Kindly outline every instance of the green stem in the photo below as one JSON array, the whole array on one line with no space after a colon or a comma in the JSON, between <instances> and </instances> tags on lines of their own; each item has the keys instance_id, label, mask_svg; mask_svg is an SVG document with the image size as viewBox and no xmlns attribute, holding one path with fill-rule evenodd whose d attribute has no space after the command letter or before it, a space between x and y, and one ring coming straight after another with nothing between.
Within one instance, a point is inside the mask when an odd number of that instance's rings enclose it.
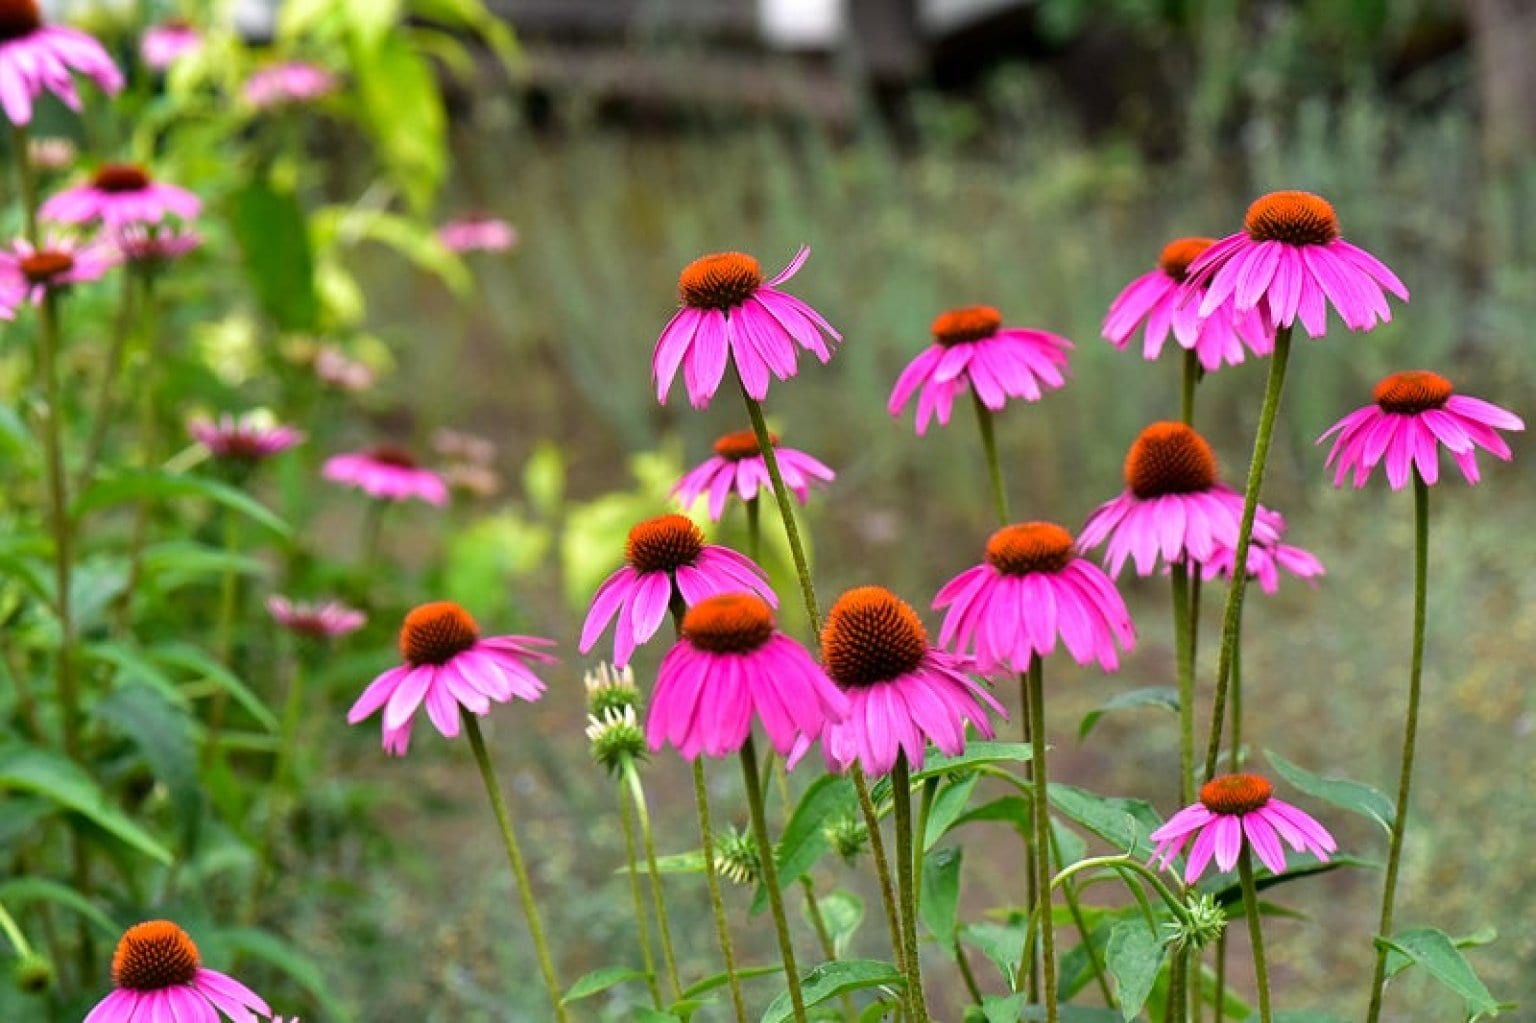
<instances>
[{"instance_id":1,"label":"green stem","mask_svg":"<svg viewBox=\"0 0 1536 1023\"><path fill-rule=\"evenodd\" d=\"M647 912L640 882L637 849L634 834L634 816L625 787L621 782L618 798L625 844L632 904L638 935L641 955L648 988L655 1008L660 1011L664 1005L656 970Z\"/></svg>"},{"instance_id":2,"label":"green stem","mask_svg":"<svg viewBox=\"0 0 1536 1023\"><path fill-rule=\"evenodd\" d=\"M1241 888L1244 900L1257 982L1259 1005L1259 1023L1272 1023L1269 981L1264 949L1259 907L1249 849L1245 840L1238 861Z\"/></svg>"},{"instance_id":3,"label":"green stem","mask_svg":"<svg viewBox=\"0 0 1536 1023\"><path fill-rule=\"evenodd\" d=\"M261 843L258 849L244 919L248 924L255 919L261 896L271 869L273 851L287 804L287 797L295 791L292 776L293 754L297 747L299 726L301 722L304 702L304 674L301 657L293 657L280 727L280 739L272 770L268 816Z\"/></svg>"},{"instance_id":4,"label":"green stem","mask_svg":"<svg viewBox=\"0 0 1536 1023\"><path fill-rule=\"evenodd\" d=\"M1187 984L1188 961L1184 951L1175 947L1171 952L1166 1018L1171 1023L1183 1023L1187 1018L1188 997L1186 988Z\"/></svg>"},{"instance_id":5,"label":"green stem","mask_svg":"<svg viewBox=\"0 0 1536 1023\"><path fill-rule=\"evenodd\" d=\"M761 513L759 498L755 497L744 501L747 524L747 555L755 562L760 561L761 547L761 529L760 525Z\"/></svg>"},{"instance_id":6,"label":"green stem","mask_svg":"<svg viewBox=\"0 0 1536 1023\"><path fill-rule=\"evenodd\" d=\"M1193 419L1196 388L1201 378L1201 369L1196 352L1187 348L1184 353L1181 387L1181 420L1187 425L1193 425Z\"/></svg>"},{"instance_id":7,"label":"green stem","mask_svg":"<svg viewBox=\"0 0 1536 1023\"><path fill-rule=\"evenodd\" d=\"M882 835L878 810L874 804L866 779L860 766L855 764L850 770L860 807L870 839L871 854L875 865L889 932L893 956L898 970L906 972L899 906Z\"/></svg>"},{"instance_id":8,"label":"green stem","mask_svg":"<svg viewBox=\"0 0 1536 1023\"><path fill-rule=\"evenodd\" d=\"M1044 725L1043 666L1042 659L1034 655L1027 674L1032 731L1031 754L1032 775L1034 788L1033 818L1039 875L1037 880L1041 926L1043 973L1041 991L1046 1009L1047 1023L1058 1023L1059 1013L1057 994L1056 960L1049 860L1050 838L1050 821L1048 795L1047 751Z\"/></svg>"},{"instance_id":9,"label":"green stem","mask_svg":"<svg viewBox=\"0 0 1536 1023\"><path fill-rule=\"evenodd\" d=\"M55 610L59 620L60 638L55 664L55 678L62 718L64 750L74 759L79 760L80 705L73 663L74 631L71 585L74 534L70 515L62 433L63 412L57 365L59 346L56 294L51 288L45 291L39 310L38 362L44 388L45 405L43 426L49 525L53 540L55 596Z\"/></svg>"},{"instance_id":10,"label":"green stem","mask_svg":"<svg viewBox=\"0 0 1536 1023\"><path fill-rule=\"evenodd\" d=\"M1227 693L1247 579L1246 566L1258 501L1283 389L1291 341L1292 328L1287 326L1277 329L1245 491L1243 513L1233 561L1234 568L1225 606L1211 728L1205 763L1205 779L1209 780L1215 774L1221 743Z\"/></svg>"},{"instance_id":11,"label":"green stem","mask_svg":"<svg viewBox=\"0 0 1536 1023\"><path fill-rule=\"evenodd\" d=\"M141 332L145 339L145 369L139 381L139 440L142 450L143 469L153 468L159 457L156 394L159 343L155 323L156 307L153 276L146 276L143 283ZM128 575L123 594L116 607L115 626L119 633L126 631L132 616L132 606L142 572L144 550L147 543L152 504L148 501L139 501L136 507L130 542Z\"/></svg>"},{"instance_id":12,"label":"green stem","mask_svg":"<svg viewBox=\"0 0 1536 1023\"><path fill-rule=\"evenodd\" d=\"M763 883L768 896L794 1016L798 1023L806 1023L807 1017L797 964L776 867L775 846L768 831L753 737L749 734L740 750L740 759L748 800L752 827L758 850Z\"/></svg>"},{"instance_id":13,"label":"green stem","mask_svg":"<svg viewBox=\"0 0 1536 1023\"><path fill-rule=\"evenodd\" d=\"M960 943L956 941L953 951L956 962L964 983L973 1005L982 1005L984 997L976 978L967 958L964 948Z\"/></svg>"},{"instance_id":14,"label":"green stem","mask_svg":"<svg viewBox=\"0 0 1536 1023\"><path fill-rule=\"evenodd\" d=\"M671 935L669 915L666 906L660 871L658 867L652 826L646 798L635 764L632 760L626 762L623 772L639 823L643 848L646 858L652 899L657 919L665 966L674 999L682 998L682 987Z\"/></svg>"},{"instance_id":15,"label":"green stem","mask_svg":"<svg viewBox=\"0 0 1536 1023\"><path fill-rule=\"evenodd\" d=\"M239 608L240 577L234 568L228 568L222 575L215 635L218 661L232 672L238 673L234 661L234 630ZM221 687L212 694L205 740L203 762L205 768L212 764L218 753L219 739L228 707L229 695L227 688ZM223 544L225 553L234 554L238 552L240 539L239 518L232 508L223 510Z\"/></svg>"},{"instance_id":16,"label":"green stem","mask_svg":"<svg viewBox=\"0 0 1536 1023\"><path fill-rule=\"evenodd\" d=\"M1241 769L1242 749L1243 693L1241 636L1242 622L1240 618L1237 644L1234 647L1230 690L1231 706L1231 733L1229 741L1229 763L1231 772L1236 773Z\"/></svg>"},{"instance_id":17,"label":"green stem","mask_svg":"<svg viewBox=\"0 0 1536 1023\"><path fill-rule=\"evenodd\" d=\"M1214 1000L1217 1023L1225 1023L1226 1017L1225 1011L1227 951L1226 934L1224 929L1217 941L1215 956L1216 962L1214 992Z\"/></svg>"},{"instance_id":18,"label":"green stem","mask_svg":"<svg viewBox=\"0 0 1536 1023\"><path fill-rule=\"evenodd\" d=\"M26 960L32 957L34 953L18 924L4 905L0 903L0 932L3 932L16 953L16 957L20 960Z\"/></svg>"},{"instance_id":19,"label":"green stem","mask_svg":"<svg viewBox=\"0 0 1536 1023\"><path fill-rule=\"evenodd\" d=\"M1037 859L1045 851L1036 849L1034 828L1030 826L1024 845L1024 864L1026 895L1026 905L1033 909L1039 903L1039 869ZM1025 990L1027 999L1031 1004L1040 1002L1040 958L1033 942L1025 942L1024 957L1028 969L1021 963L1020 976L1026 979ZM1033 748L1033 724L1029 698L1028 671L1019 674L1020 720L1022 741ZM1033 780L1033 761L1022 765L1032 804L1034 799Z\"/></svg>"},{"instance_id":20,"label":"green stem","mask_svg":"<svg viewBox=\"0 0 1536 1023\"><path fill-rule=\"evenodd\" d=\"M16 163L18 184L21 196L26 238L35 248L39 239L37 214L38 204L37 186L34 169L31 164L29 153L29 134L26 126L12 125L13 157Z\"/></svg>"},{"instance_id":21,"label":"green stem","mask_svg":"<svg viewBox=\"0 0 1536 1023\"><path fill-rule=\"evenodd\" d=\"M1170 566L1179 702L1180 742L1180 805L1189 805L1194 801L1195 783L1195 718L1194 713L1195 689L1193 651L1190 641L1191 625L1190 604L1189 563L1181 560Z\"/></svg>"},{"instance_id":22,"label":"green stem","mask_svg":"<svg viewBox=\"0 0 1536 1023\"><path fill-rule=\"evenodd\" d=\"M122 290L112 336L99 384L87 444L77 473L75 489L82 494L93 478L112 421L115 392L120 379L134 316L134 292L139 276L130 265L122 272Z\"/></svg>"},{"instance_id":23,"label":"green stem","mask_svg":"<svg viewBox=\"0 0 1536 1023\"><path fill-rule=\"evenodd\" d=\"M806 554L793 511L790 494L784 482L760 404L748 394L737 372L737 380L762 455L770 478L792 555L805 607L810 618L812 632L819 635L821 620Z\"/></svg>"},{"instance_id":24,"label":"green stem","mask_svg":"<svg viewBox=\"0 0 1536 1023\"><path fill-rule=\"evenodd\" d=\"M993 414L972 390L972 397L986 462L993 496L994 505L1000 525L1008 525L1010 517L1007 495L1003 480L996 442Z\"/></svg>"},{"instance_id":25,"label":"green stem","mask_svg":"<svg viewBox=\"0 0 1536 1023\"><path fill-rule=\"evenodd\" d=\"M1093 975L1107 1007L1114 1007L1117 1003L1109 984L1105 969L1098 950L1092 941L1091 932L1081 910L1076 886L1070 879L1062 884L1062 891L1075 927L1079 933ZM1067 867L1054 828L1051 832L1051 852L1057 869Z\"/></svg>"},{"instance_id":26,"label":"green stem","mask_svg":"<svg viewBox=\"0 0 1536 1023\"><path fill-rule=\"evenodd\" d=\"M738 1023L745 1023L747 1017L738 976L733 947L721 892L714 849L713 830L702 758L696 758L692 764L692 770L696 807L699 823L707 884L714 923L724 962L734 1012Z\"/></svg>"},{"instance_id":27,"label":"green stem","mask_svg":"<svg viewBox=\"0 0 1536 1023\"><path fill-rule=\"evenodd\" d=\"M510 810L492 766L476 716L470 712L461 710L461 719L495 815L500 833L516 883L520 900L534 946L539 967L557 1020L563 1023L569 1018L561 1001L562 989L558 981L529 878L515 833Z\"/></svg>"},{"instance_id":28,"label":"green stem","mask_svg":"<svg viewBox=\"0 0 1536 1023\"><path fill-rule=\"evenodd\" d=\"M909 768L904 752L899 752L891 774L891 790L895 817L897 876L901 914L903 955L905 960L908 1000L914 1023L928 1023L928 1011L922 982L916 920L917 910L916 882L913 875L914 855Z\"/></svg>"},{"instance_id":29,"label":"green stem","mask_svg":"<svg viewBox=\"0 0 1536 1023\"><path fill-rule=\"evenodd\" d=\"M1414 498L1415 522L1413 627L1408 702L1394 820L1391 835L1380 919L1377 932L1381 939L1391 939L1395 895L1406 828L1420 707L1423 658L1427 611L1428 487L1420 475L1414 472ZM1372 990L1367 1023L1377 1023L1381 1015L1385 984L1386 947L1378 945L1372 983Z\"/></svg>"},{"instance_id":30,"label":"green stem","mask_svg":"<svg viewBox=\"0 0 1536 1023\"><path fill-rule=\"evenodd\" d=\"M913 845L913 871L918 883L914 896L916 912L920 915L922 890L921 883L924 876L924 867L927 827L932 805L940 779L935 776L924 779L915 826L915 835Z\"/></svg>"}]
</instances>

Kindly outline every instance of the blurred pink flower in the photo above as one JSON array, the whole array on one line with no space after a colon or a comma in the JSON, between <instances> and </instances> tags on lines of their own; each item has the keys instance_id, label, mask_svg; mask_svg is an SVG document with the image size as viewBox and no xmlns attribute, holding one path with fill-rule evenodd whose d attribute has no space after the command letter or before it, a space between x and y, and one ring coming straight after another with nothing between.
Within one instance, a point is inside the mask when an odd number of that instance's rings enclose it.
<instances>
[{"instance_id":1,"label":"blurred pink flower","mask_svg":"<svg viewBox=\"0 0 1536 1023\"><path fill-rule=\"evenodd\" d=\"M191 23L181 20L172 20L156 25L152 25L145 30L140 40L140 54L146 65L154 70L163 72L181 59L198 51L203 43L203 35Z\"/></svg>"},{"instance_id":2,"label":"blurred pink flower","mask_svg":"<svg viewBox=\"0 0 1536 1023\"><path fill-rule=\"evenodd\" d=\"M314 354L313 366L316 376L325 385L340 391L355 392L371 389L376 381L376 374L367 364L349 357L339 348L327 345L322 347Z\"/></svg>"},{"instance_id":3,"label":"blurred pink flower","mask_svg":"<svg viewBox=\"0 0 1536 1023\"><path fill-rule=\"evenodd\" d=\"M329 94L337 88L337 79L329 70L309 63L295 61L274 65L254 72L245 83L243 91L246 101L259 110L283 104L308 102Z\"/></svg>"},{"instance_id":4,"label":"blurred pink flower","mask_svg":"<svg viewBox=\"0 0 1536 1023\"><path fill-rule=\"evenodd\" d=\"M283 595L271 595L265 604L270 614L279 625L297 634L317 638L335 638L351 633L366 624L367 615L336 600L317 602L293 602Z\"/></svg>"},{"instance_id":5,"label":"blurred pink flower","mask_svg":"<svg viewBox=\"0 0 1536 1023\"><path fill-rule=\"evenodd\" d=\"M14 125L25 126L32 120L34 101L45 91L51 92L75 112L82 108L73 77L74 72L85 75L111 96L117 94L125 84L122 73L99 42L88 34L67 26L43 24L37 0L8 0L0 8L0 108Z\"/></svg>"},{"instance_id":6,"label":"blurred pink flower","mask_svg":"<svg viewBox=\"0 0 1536 1023\"><path fill-rule=\"evenodd\" d=\"M499 218L485 216L457 218L438 227L437 237L446 248L459 253L479 251L490 252L500 252L509 250L516 245L518 238L517 230L508 222Z\"/></svg>"},{"instance_id":7,"label":"blurred pink flower","mask_svg":"<svg viewBox=\"0 0 1536 1023\"><path fill-rule=\"evenodd\" d=\"M1282 569L1296 578L1305 580L1315 587L1317 578L1325 574L1324 565L1317 556L1300 547L1255 538L1250 545L1247 558L1248 577L1258 581L1264 594L1277 593ZM1212 556L1201 563L1202 578L1207 581L1217 579L1230 580L1235 562L1235 549L1218 544ZM1260 505L1258 517L1267 517L1282 535L1285 521L1276 513L1271 512Z\"/></svg>"},{"instance_id":8,"label":"blurred pink flower","mask_svg":"<svg viewBox=\"0 0 1536 1023\"><path fill-rule=\"evenodd\" d=\"M154 1020L174 1020L178 1023L219 1023L226 1016L231 1020L253 1022L252 1012L266 1017L271 1009L259 996L231 976L202 967L198 949L184 930L168 920L155 920L134 925L124 933L111 960L114 989L85 1016L83 1023L130 1023Z\"/></svg>"},{"instance_id":9,"label":"blurred pink flower","mask_svg":"<svg viewBox=\"0 0 1536 1023\"><path fill-rule=\"evenodd\" d=\"M40 208L39 214L43 219L68 224L84 224L99 221L110 228L136 223L157 224L171 217L189 220L196 218L201 211L201 200L191 192L177 186L153 180L144 168L131 164L106 164L97 169L89 183L64 190L50 197Z\"/></svg>"},{"instance_id":10,"label":"blurred pink flower","mask_svg":"<svg viewBox=\"0 0 1536 1023\"><path fill-rule=\"evenodd\" d=\"M406 663L380 674L364 691L348 712L347 723L355 725L383 708L382 729L383 748L391 755L402 756L408 751L415 712L424 705L431 723L447 739L459 735L461 709L483 717L493 702L506 703L515 698L538 701L546 686L534 673L528 662L551 663L556 659L541 650L554 642L544 638L514 635L482 637L474 619L459 604L441 601L418 606L406 616L399 637L400 652Z\"/></svg>"},{"instance_id":11,"label":"blurred pink flower","mask_svg":"<svg viewBox=\"0 0 1536 1023\"><path fill-rule=\"evenodd\" d=\"M1148 836L1155 846L1152 862L1167 868L1193 835L1184 874L1186 884L1196 883L1214 856L1219 871L1230 871L1236 864L1245 842L1274 875L1283 873L1287 865L1282 839L1298 852L1308 850L1325 863L1337 846L1333 838L1322 825L1300 809L1272 797L1273 787L1265 778L1249 774L1234 774L1215 777L1201 788L1199 801L1183 809Z\"/></svg>"},{"instance_id":12,"label":"blurred pink flower","mask_svg":"<svg viewBox=\"0 0 1536 1023\"><path fill-rule=\"evenodd\" d=\"M126 262L143 266L157 267L173 261L193 251L201 245L203 239L197 232L172 224L153 225L141 223L131 223L118 228L113 241Z\"/></svg>"},{"instance_id":13,"label":"blurred pink flower","mask_svg":"<svg viewBox=\"0 0 1536 1023\"><path fill-rule=\"evenodd\" d=\"M439 507L449 502L446 484L438 473L419 467L408 452L394 446L382 445L370 450L333 456L323 465L322 474L325 479L354 487L379 500L398 501L418 499Z\"/></svg>"},{"instance_id":14,"label":"blurred pink flower","mask_svg":"<svg viewBox=\"0 0 1536 1023\"><path fill-rule=\"evenodd\" d=\"M761 493L772 493L771 481L754 432L747 430L721 436L714 443L714 455L686 473L670 491L686 508L708 493L708 513L711 521L720 521L729 496L734 492L742 501L756 500ZM813 457L796 449L780 447L777 434L770 437L785 486L803 504L807 502L811 485L815 481L831 482L835 477L834 471Z\"/></svg>"},{"instance_id":15,"label":"blurred pink flower","mask_svg":"<svg viewBox=\"0 0 1536 1023\"><path fill-rule=\"evenodd\" d=\"M237 416L225 412L215 420L204 417L192 420L188 425L188 432L215 457L221 459L248 462L260 461L286 450L302 442L305 434L295 428L271 422L267 416L248 413Z\"/></svg>"},{"instance_id":16,"label":"blurred pink flower","mask_svg":"<svg viewBox=\"0 0 1536 1023\"><path fill-rule=\"evenodd\" d=\"M0 249L0 308L4 308L5 298L16 296L15 304L23 300L38 304L46 292L97 280L120 261L120 254L108 243L98 240L82 241L67 235L49 234L37 248L25 239L17 238L8 250Z\"/></svg>"}]
</instances>

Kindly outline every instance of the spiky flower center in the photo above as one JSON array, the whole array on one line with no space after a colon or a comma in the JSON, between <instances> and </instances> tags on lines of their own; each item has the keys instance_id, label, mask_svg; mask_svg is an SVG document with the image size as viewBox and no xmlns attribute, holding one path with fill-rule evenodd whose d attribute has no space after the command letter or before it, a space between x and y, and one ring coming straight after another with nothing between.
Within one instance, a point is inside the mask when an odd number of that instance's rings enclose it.
<instances>
[{"instance_id":1,"label":"spiky flower center","mask_svg":"<svg viewBox=\"0 0 1536 1023\"><path fill-rule=\"evenodd\" d=\"M97 170L92 179L94 189L111 194L131 193L147 189L150 184L150 178L146 171L137 165L122 163L104 165Z\"/></svg>"},{"instance_id":2,"label":"spiky flower center","mask_svg":"<svg viewBox=\"0 0 1536 1023\"><path fill-rule=\"evenodd\" d=\"M197 948L186 932L170 921L158 920L138 924L128 930L120 940L113 955L112 976L116 987L143 992L153 991L192 983L201 964Z\"/></svg>"},{"instance_id":3,"label":"spiky flower center","mask_svg":"<svg viewBox=\"0 0 1536 1023\"><path fill-rule=\"evenodd\" d=\"M1293 246L1326 245L1338 238L1340 233L1337 218L1332 205L1321 197L1308 192L1291 190L1270 193L1254 201L1245 215L1244 229L1253 241L1277 241Z\"/></svg>"},{"instance_id":4,"label":"spiky flower center","mask_svg":"<svg viewBox=\"0 0 1536 1023\"><path fill-rule=\"evenodd\" d=\"M745 654L761 648L772 636L775 624L771 610L763 600L751 594L735 593L714 596L701 601L686 612L682 626L682 635L699 649L718 654Z\"/></svg>"},{"instance_id":5,"label":"spiky flower center","mask_svg":"<svg viewBox=\"0 0 1536 1023\"><path fill-rule=\"evenodd\" d=\"M416 469L418 463L411 453L397 445L386 444L374 447L369 453L369 458L377 463L394 468L407 469Z\"/></svg>"},{"instance_id":6,"label":"spiky flower center","mask_svg":"<svg viewBox=\"0 0 1536 1023\"><path fill-rule=\"evenodd\" d=\"M7 42L27 36L41 27L41 17L37 0L0 0L0 43Z\"/></svg>"},{"instance_id":7,"label":"spiky flower center","mask_svg":"<svg viewBox=\"0 0 1536 1023\"><path fill-rule=\"evenodd\" d=\"M454 602L438 601L418 606L407 614L399 636L399 649L405 660L413 666L445 664L454 657L473 647L480 638L478 626L473 617L461 606Z\"/></svg>"},{"instance_id":8,"label":"spiky flower center","mask_svg":"<svg viewBox=\"0 0 1536 1023\"><path fill-rule=\"evenodd\" d=\"M1160 269L1175 281L1182 283L1186 280L1189 266L1214 243L1214 239L1202 237L1187 237L1171 241L1162 250L1158 263Z\"/></svg>"},{"instance_id":9,"label":"spiky flower center","mask_svg":"<svg viewBox=\"0 0 1536 1023\"><path fill-rule=\"evenodd\" d=\"M1268 803L1273 793L1273 785L1263 777L1249 774L1230 774L1216 777L1202 786L1199 797L1202 804L1213 813L1230 816L1241 815L1258 810Z\"/></svg>"},{"instance_id":10,"label":"spiky flower center","mask_svg":"<svg viewBox=\"0 0 1536 1023\"><path fill-rule=\"evenodd\" d=\"M833 606L827 618L821 637L822 658L829 676L842 688L866 686L892 680L917 668L929 649L927 632L914 610L906 603L883 587L867 586L846 591Z\"/></svg>"},{"instance_id":11,"label":"spiky flower center","mask_svg":"<svg viewBox=\"0 0 1536 1023\"><path fill-rule=\"evenodd\" d=\"M626 542L626 561L639 572L671 572L682 566L693 564L705 547L705 538L698 526L685 516L677 514L668 514L639 523L631 529Z\"/></svg>"},{"instance_id":12,"label":"spiky flower center","mask_svg":"<svg viewBox=\"0 0 1536 1023\"><path fill-rule=\"evenodd\" d=\"M1070 533L1058 525L1047 522L1030 522L1007 526L993 533L986 544L986 560L1001 573L1021 576L1036 572L1055 573L1064 569L1074 559L1074 540Z\"/></svg>"},{"instance_id":13,"label":"spiky flower center","mask_svg":"<svg viewBox=\"0 0 1536 1023\"><path fill-rule=\"evenodd\" d=\"M934 319L930 328L936 343L946 347L957 344L978 341L994 336L1001 326L1002 318L998 309L990 306L979 305L954 309L942 313Z\"/></svg>"},{"instance_id":14,"label":"spiky flower center","mask_svg":"<svg viewBox=\"0 0 1536 1023\"><path fill-rule=\"evenodd\" d=\"M1192 428L1180 422L1157 422L1146 427L1131 446L1124 465L1124 474L1128 486L1138 499L1147 500L1165 495L1197 492L1211 488L1217 482L1217 466L1214 454L1208 443Z\"/></svg>"},{"instance_id":15,"label":"spiky flower center","mask_svg":"<svg viewBox=\"0 0 1536 1023\"><path fill-rule=\"evenodd\" d=\"M764 280L760 265L754 257L740 252L723 252L704 256L694 261L684 268L679 277L678 288L680 299L685 305L698 309L727 310L741 304L760 288Z\"/></svg>"},{"instance_id":16,"label":"spiky flower center","mask_svg":"<svg viewBox=\"0 0 1536 1023\"><path fill-rule=\"evenodd\" d=\"M1412 370L1394 373L1381 380L1375 388L1373 396L1375 402L1383 411L1400 414L1415 414L1434 409L1442 408L1453 394L1453 386L1448 379L1434 372L1421 370Z\"/></svg>"},{"instance_id":17,"label":"spiky flower center","mask_svg":"<svg viewBox=\"0 0 1536 1023\"><path fill-rule=\"evenodd\" d=\"M754 430L745 430L720 436L714 443L713 450L719 457L733 462L762 455ZM769 433L770 446L777 447L779 443L778 434Z\"/></svg>"},{"instance_id":18,"label":"spiky flower center","mask_svg":"<svg viewBox=\"0 0 1536 1023\"><path fill-rule=\"evenodd\" d=\"M71 271L75 265L74 257L70 253L54 250L41 250L21 258L18 262L19 269L25 278L33 285L48 284L58 277Z\"/></svg>"}]
</instances>

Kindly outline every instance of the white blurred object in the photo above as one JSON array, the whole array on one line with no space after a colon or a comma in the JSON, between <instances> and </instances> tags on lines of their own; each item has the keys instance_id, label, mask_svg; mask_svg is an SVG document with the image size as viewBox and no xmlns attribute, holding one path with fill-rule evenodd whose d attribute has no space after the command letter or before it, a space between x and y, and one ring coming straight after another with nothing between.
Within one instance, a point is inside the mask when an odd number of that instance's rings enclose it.
<instances>
[{"instance_id":1,"label":"white blurred object","mask_svg":"<svg viewBox=\"0 0 1536 1023\"><path fill-rule=\"evenodd\" d=\"M827 49L833 47L843 36L845 29L843 0L759 0L758 9L759 26L764 40L771 46L784 49Z\"/></svg>"}]
</instances>

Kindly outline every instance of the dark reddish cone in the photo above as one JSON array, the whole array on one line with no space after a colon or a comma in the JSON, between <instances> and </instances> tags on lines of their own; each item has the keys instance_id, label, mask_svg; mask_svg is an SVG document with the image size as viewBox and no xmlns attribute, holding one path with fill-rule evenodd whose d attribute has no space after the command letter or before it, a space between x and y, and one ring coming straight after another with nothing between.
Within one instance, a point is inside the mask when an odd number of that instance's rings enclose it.
<instances>
[{"instance_id":1,"label":"dark reddish cone","mask_svg":"<svg viewBox=\"0 0 1536 1023\"><path fill-rule=\"evenodd\" d=\"M891 680L916 669L929 650L927 631L914 610L888 590L874 585L849 590L840 597L828 614L821 636L822 659L830 677L842 688L865 686Z\"/></svg>"},{"instance_id":2,"label":"dark reddish cone","mask_svg":"<svg viewBox=\"0 0 1536 1023\"><path fill-rule=\"evenodd\" d=\"M640 573L662 571L671 572L684 565L692 565L705 546L704 534L689 518L678 514L669 514L641 522L631 529L626 542L626 561Z\"/></svg>"},{"instance_id":3,"label":"dark reddish cone","mask_svg":"<svg viewBox=\"0 0 1536 1023\"><path fill-rule=\"evenodd\" d=\"M1124 474L1128 486L1137 499L1146 500L1166 495L1197 492L1213 487L1218 479L1217 465L1213 451L1201 435L1186 424L1171 421L1153 423L1144 429L1130 448L1124 466Z\"/></svg>"},{"instance_id":4,"label":"dark reddish cone","mask_svg":"<svg viewBox=\"0 0 1536 1023\"><path fill-rule=\"evenodd\" d=\"M42 21L38 3L34 0L0 0L0 44L25 37L41 27Z\"/></svg>"},{"instance_id":5,"label":"dark reddish cone","mask_svg":"<svg viewBox=\"0 0 1536 1023\"><path fill-rule=\"evenodd\" d=\"M127 164L106 164L99 168L93 176L92 185L101 192L116 194L142 191L150 186L150 178L146 171L137 165Z\"/></svg>"},{"instance_id":6,"label":"dark reddish cone","mask_svg":"<svg viewBox=\"0 0 1536 1023\"><path fill-rule=\"evenodd\" d=\"M760 455L761 451L754 430L744 430L720 436L713 444L713 450L720 457L733 462ZM772 446L777 447L780 439L777 434L769 433L769 441Z\"/></svg>"},{"instance_id":7,"label":"dark reddish cone","mask_svg":"<svg viewBox=\"0 0 1536 1023\"><path fill-rule=\"evenodd\" d=\"M1158 263L1160 270L1176 281L1182 283L1186 280L1189 266L1214 243L1214 239L1202 237L1188 237L1174 240L1168 243L1161 252Z\"/></svg>"},{"instance_id":8,"label":"dark reddish cone","mask_svg":"<svg viewBox=\"0 0 1536 1023\"><path fill-rule=\"evenodd\" d=\"M1042 522L1030 522L1006 526L993 533L986 546L986 560L1001 573L1013 575L1024 575L1034 572L1056 573L1065 568L1075 557L1074 539L1069 532L1054 523Z\"/></svg>"}]
</instances>

